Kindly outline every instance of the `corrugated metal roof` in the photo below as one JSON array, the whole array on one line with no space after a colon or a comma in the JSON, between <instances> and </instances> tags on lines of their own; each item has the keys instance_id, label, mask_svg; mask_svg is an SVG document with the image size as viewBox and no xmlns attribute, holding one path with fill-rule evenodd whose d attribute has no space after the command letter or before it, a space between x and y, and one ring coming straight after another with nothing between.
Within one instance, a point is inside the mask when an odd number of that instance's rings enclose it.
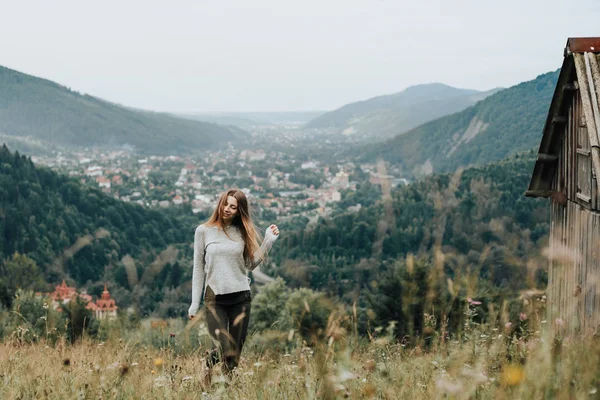
<instances>
[{"instance_id":1,"label":"corrugated metal roof","mask_svg":"<svg viewBox=\"0 0 600 400\"><path fill-rule=\"evenodd\" d=\"M588 128L592 150L592 165L598 179L600 179L600 148L597 144L600 140L598 134L600 130L600 75L600 37L598 38L569 38L564 51L564 60L550 107L545 126L529 188L524 195L532 197L549 197L551 193L551 185L554 176L563 135L565 131L565 118L573 95L578 88L582 96L588 99L583 99L585 116Z\"/></svg>"}]
</instances>

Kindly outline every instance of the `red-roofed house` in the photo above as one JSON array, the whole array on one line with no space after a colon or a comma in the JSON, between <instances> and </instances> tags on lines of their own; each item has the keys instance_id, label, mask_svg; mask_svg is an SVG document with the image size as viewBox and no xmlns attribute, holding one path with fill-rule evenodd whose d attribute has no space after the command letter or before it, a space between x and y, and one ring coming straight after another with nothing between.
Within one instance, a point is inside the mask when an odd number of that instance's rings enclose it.
<instances>
[{"instance_id":1,"label":"red-roofed house","mask_svg":"<svg viewBox=\"0 0 600 400\"><path fill-rule=\"evenodd\" d=\"M104 290L100 299L96 300L96 303L92 302L92 296L86 293L77 293L76 288L67 286L64 279L61 284L55 287L55 291L48 295L52 299L54 308L60 311L62 304L67 304L77 296L82 300L87 303L86 308L94 312L96 318L100 319L109 318L116 318L117 314L116 312L118 308L115 302L111 297L105 284Z\"/></svg>"},{"instance_id":2,"label":"red-roofed house","mask_svg":"<svg viewBox=\"0 0 600 400\"><path fill-rule=\"evenodd\" d=\"M178 195L176 195L172 200L175 205L179 205L183 203L183 199L182 196Z\"/></svg>"},{"instance_id":3,"label":"red-roofed house","mask_svg":"<svg viewBox=\"0 0 600 400\"><path fill-rule=\"evenodd\" d=\"M122 179L121 175L114 175L111 180L113 184L118 185L122 185L123 183L123 177Z\"/></svg>"},{"instance_id":4,"label":"red-roofed house","mask_svg":"<svg viewBox=\"0 0 600 400\"><path fill-rule=\"evenodd\" d=\"M57 285L54 292L50 293L49 297L54 301L58 303L66 303L70 301L72 297L77 295L75 288L67 286L64 280L63 280L61 285Z\"/></svg>"},{"instance_id":5,"label":"red-roofed house","mask_svg":"<svg viewBox=\"0 0 600 400\"><path fill-rule=\"evenodd\" d=\"M86 308L94 311L96 319L104 319L106 318L111 319L117 317L117 311L118 307L116 305L115 300L110 297L110 293L108 292L106 283L101 298L94 303L90 301L86 307Z\"/></svg>"},{"instance_id":6,"label":"red-roofed house","mask_svg":"<svg viewBox=\"0 0 600 400\"><path fill-rule=\"evenodd\" d=\"M93 299L91 296L85 293L77 293L76 288L67 286L64 279L61 284L55 287L55 291L49 294L49 296L53 302L53 308L54 308L60 311L61 309L61 304L67 304L77 296L85 302L89 302Z\"/></svg>"}]
</instances>

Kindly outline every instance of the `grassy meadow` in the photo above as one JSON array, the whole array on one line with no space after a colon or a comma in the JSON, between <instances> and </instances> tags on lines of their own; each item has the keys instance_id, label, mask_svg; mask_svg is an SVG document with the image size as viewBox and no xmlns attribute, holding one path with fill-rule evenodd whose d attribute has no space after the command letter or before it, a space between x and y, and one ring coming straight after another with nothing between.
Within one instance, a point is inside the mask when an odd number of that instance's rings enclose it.
<instances>
[{"instance_id":1,"label":"grassy meadow","mask_svg":"<svg viewBox=\"0 0 600 400\"><path fill-rule=\"evenodd\" d=\"M476 323L474 317L481 305L473 299L465 310L467 317L461 334L452 335L431 328L424 337L398 341L392 338L393 326L374 329L368 338L358 338L345 323L349 318L331 315L325 331L315 333L309 344L295 332L270 331L254 334L247 342L239 368L230 376L224 376L215 366L210 386L205 381L204 355L209 343L203 321L186 322L172 319L166 327L144 321L136 331L123 331L115 321L106 331L106 342L85 337L70 345L61 334L51 340L40 339L34 342L22 340L26 327L7 335L0 347L0 398L5 399L272 399L333 399L337 398L412 399L446 398L451 399L544 399L590 399L599 397L600 342L596 336L575 340L551 335L546 321L534 313L494 326Z\"/></svg>"}]
</instances>

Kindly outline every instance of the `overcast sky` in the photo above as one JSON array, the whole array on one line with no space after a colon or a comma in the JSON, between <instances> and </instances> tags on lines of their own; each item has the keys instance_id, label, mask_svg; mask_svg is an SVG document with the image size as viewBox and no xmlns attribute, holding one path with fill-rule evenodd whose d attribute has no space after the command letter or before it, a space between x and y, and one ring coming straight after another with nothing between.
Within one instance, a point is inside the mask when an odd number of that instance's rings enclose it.
<instances>
[{"instance_id":1,"label":"overcast sky","mask_svg":"<svg viewBox=\"0 0 600 400\"><path fill-rule=\"evenodd\" d=\"M600 36L600 0L410 0L334 0L232 0L158 1L144 0L62 1L0 0L0 65L52 80L76 90L129 106L161 111L240 111L329 110L357 100L400 91L414 84L440 82L458 87L484 90L500 86L507 87L560 67L564 45L568 36Z\"/></svg>"}]
</instances>

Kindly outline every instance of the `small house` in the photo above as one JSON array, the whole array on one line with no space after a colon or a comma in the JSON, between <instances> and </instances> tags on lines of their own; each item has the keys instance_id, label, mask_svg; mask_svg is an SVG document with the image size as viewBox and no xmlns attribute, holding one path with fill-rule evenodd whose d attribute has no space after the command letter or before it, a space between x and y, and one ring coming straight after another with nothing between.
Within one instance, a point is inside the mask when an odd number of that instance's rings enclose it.
<instances>
[{"instance_id":1,"label":"small house","mask_svg":"<svg viewBox=\"0 0 600 400\"><path fill-rule=\"evenodd\" d=\"M549 321L556 331L562 330L568 333L594 333L600 326L600 195L598 181L600 174L600 38L569 38L564 51L564 59L546 121L531 181L525 196L550 198L551 218L549 252L549 271L547 296Z\"/></svg>"}]
</instances>

